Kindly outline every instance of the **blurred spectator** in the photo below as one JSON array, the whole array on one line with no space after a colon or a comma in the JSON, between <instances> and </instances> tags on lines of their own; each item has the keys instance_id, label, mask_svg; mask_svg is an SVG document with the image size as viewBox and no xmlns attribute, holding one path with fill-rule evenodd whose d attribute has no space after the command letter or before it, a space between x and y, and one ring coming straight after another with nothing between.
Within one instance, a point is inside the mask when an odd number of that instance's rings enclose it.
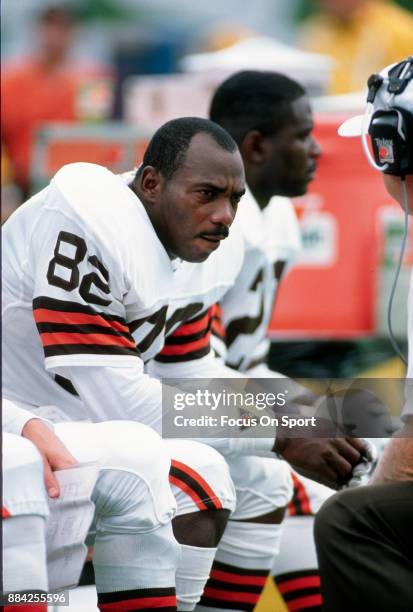
<instances>
[{"instance_id":1,"label":"blurred spectator","mask_svg":"<svg viewBox=\"0 0 413 612\"><path fill-rule=\"evenodd\" d=\"M336 65L332 72L330 93L335 94L345 93L362 89L369 75L379 70L381 66L393 63L408 55L413 53L413 16L407 11L395 5L389 0L316 0L318 12L303 23L301 35L302 46L308 50L328 54L334 58Z\"/></svg>"},{"instance_id":2,"label":"blurred spectator","mask_svg":"<svg viewBox=\"0 0 413 612\"><path fill-rule=\"evenodd\" d=\"M219 20L213 24L213 26L208 29L204 36L204 40L199 49L200 52L211 52L221 50L229 47L247 38L258 36L258 33L251 29L235 21Z\"/></svg>"},{"instance_id":3,"label":"blurred spectator","mask_svg":"<svg viewBox=\"0 0 413 612\"><path fill-rule=\"evenodd\" d=\"M26 196L28 192L32 146L36 130L41 124L51 121L73 121L79 119L101 117L109 106L108 89L107 72L97 67L74 64L70 62L70 52L74 41L75 27L74 17L69 9L61 6L47 9L39 15L36 47L32 54L4 68L2 83L2 108L1 118L2 142L7 152L15 181Z\"/></svg>"},{"instance_id":4,"label":"blurred spectator","mask_svg":"<svg viewBox=\"0 0 413 612\"><path fill-rule=\"evenodd\" d=\"M13 175L11 170L9 157L5 148L1 144L1 223L3 223L13 211L16 208L22 203L23 199L22 193L19 187L14 182Z\"/></svg>"}]
</instances>

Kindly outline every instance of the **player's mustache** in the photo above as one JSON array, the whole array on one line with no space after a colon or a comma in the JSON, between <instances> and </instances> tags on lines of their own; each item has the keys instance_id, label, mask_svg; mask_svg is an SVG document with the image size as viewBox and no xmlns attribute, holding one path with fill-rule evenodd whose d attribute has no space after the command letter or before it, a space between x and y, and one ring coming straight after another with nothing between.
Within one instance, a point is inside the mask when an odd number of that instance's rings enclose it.
<instances>
[{"instance_id":1,"label":"player's mustache","mask_svg":"<svg viewBox=\"0 0 413 612\"><path fill-rule=\"evenodd\" d=\"M229 236L229 227L225 225L219 225L214 229L203 235L205 235L213 237L226 238Z\"/></svg>"}]
</instances>

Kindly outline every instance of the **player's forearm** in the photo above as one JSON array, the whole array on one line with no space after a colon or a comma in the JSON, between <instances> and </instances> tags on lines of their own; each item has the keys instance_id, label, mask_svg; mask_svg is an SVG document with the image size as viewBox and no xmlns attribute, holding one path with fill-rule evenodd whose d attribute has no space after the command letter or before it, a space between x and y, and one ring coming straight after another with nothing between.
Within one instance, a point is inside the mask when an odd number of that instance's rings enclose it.
<instances>
[{"instance_id":1,"label":"player's forearm","mask_svg":"<svg viewBox=\"0 0 413 612\"><path fill-rule=\"evenodd\" d=\"M92 367L66 367L64 375L70 378L87 409L88 415L92 420L97 422L111 420L134 420L149 426L159 432L161 431L162 415L162 395L161 382L144 374L136 368L128 367Z\"/></svg>"},{"instance_id":2,"label":"player's forearm","mask_svg":"<svg viewBox=\"0 0 413 612\"><path fill-rule=\"evenodd\" d=\"M393 481L408 480L413 480L413 417L409 417L406 421L400 433L400 437L392 439L386 447L370 483L375 484Z\"/></svg>"},{"instance_id":3,"label":"player's forearm","mask_svg":"<svg viewBox=\"0 0 413 612\"><path fill-rule=\"evenodd\" d=\"M250 455L251 456L258 456L272 458L276 456L273 449L274 445L274 438L223 438L201 438L197 441L202 442L214 447L225 456L229 457Z\"/></svg>"}]
</instances>

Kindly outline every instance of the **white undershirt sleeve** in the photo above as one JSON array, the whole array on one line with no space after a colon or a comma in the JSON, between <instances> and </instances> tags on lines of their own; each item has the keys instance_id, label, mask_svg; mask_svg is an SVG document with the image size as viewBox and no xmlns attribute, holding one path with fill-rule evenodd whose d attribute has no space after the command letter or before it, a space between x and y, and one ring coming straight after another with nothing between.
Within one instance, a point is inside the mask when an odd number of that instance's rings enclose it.
<instances>
[{"instance_id":1,"label":"white undershirt sleeve","mask_svg":"<svg viewBox=\"0 0 413 612\"><path fill-rule=\"evenodd\" d=\"M206 443L215 448L225 456L232 457L242 455L242 456L249 455L273 458L277 457L272 449L275 442L274 438L252 438L226 438L200 439L199 441Z\"/></svg>"},{"instance_id":2,"label":"white undershirt sleeve","mask_svg":"<svg viewBox=\"0 0 413 612\"><path fill-rule=\"evenodd\" d=\"M162 417L162 397L161 382L143 373L143 365L139 364L135 367L127 366L118 367L104 366L90 366L86 367L68 366L59 368L59 373L70 379L87 408L88 415L91 420L97 422L112 420L133 420L144 424L161 433Z\"/></svg>"},{"instance_id":3,"label":"white undershirt sleeve","mask_svg":"<svg viewBox=\"0 0 413 612\"><path fill-rule=\"evenodd\" d=\"M59 369L59 373L71 380L81 398L88 408L88 413L91 420L97 422L117 419L138 421L162 433L162 385L159 380L145 374L136 367L99 367L89 366L88 368L72 366ZM250 438L240 439L223 437L210 439L206 438L197 440L215 448L225 455L231 456L238 455L255 455L272 457L276 456L271 450L275 439L267 438Z\"/></svg>"},{"instance_id":4,"label":"white undershirt sleeve","mask_svg":"<svg viewBox=\"0 0 413 612\"><path fill-rule=\"evenodd\" d=\"M28 421L38 417L29 411L18 406L12 402L6 399L2 399L2 429L4 432L21 435L24 427ZM42 420L50 427L52 428L51 424L43 419Z\"/></svg>"}]
</instances>

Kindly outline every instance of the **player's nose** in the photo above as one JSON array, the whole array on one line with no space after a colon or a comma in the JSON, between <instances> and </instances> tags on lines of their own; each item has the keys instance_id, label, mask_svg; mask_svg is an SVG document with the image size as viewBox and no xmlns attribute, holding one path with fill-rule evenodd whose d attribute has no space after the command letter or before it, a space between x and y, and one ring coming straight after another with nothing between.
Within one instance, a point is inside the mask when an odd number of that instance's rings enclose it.
<instances>
[{"instance_id":1,"label":"player's nose","mask_svg":"<svg viewBox=\"0 0 413 612\"><path fill-rule=\"evenodd\" d=\"M211 217L211 221L215 224L220 225L230 226L234 220L235 214L235 210L229 198L224 198L219 201L218 205L213 212Z\"/></svg>"},{"instance_id":2,"label":"player's nose","mask_svg":"<svg viewBox=\"0 0 413 612\"><path fill-rule=\"evenodd\" d=\"M310 152L312 157L316 159L317 159L321 156L322 152L321 146L320 145L318 141L313 137L312 138L311 147Z\"/></svg>"}]
</instances>

